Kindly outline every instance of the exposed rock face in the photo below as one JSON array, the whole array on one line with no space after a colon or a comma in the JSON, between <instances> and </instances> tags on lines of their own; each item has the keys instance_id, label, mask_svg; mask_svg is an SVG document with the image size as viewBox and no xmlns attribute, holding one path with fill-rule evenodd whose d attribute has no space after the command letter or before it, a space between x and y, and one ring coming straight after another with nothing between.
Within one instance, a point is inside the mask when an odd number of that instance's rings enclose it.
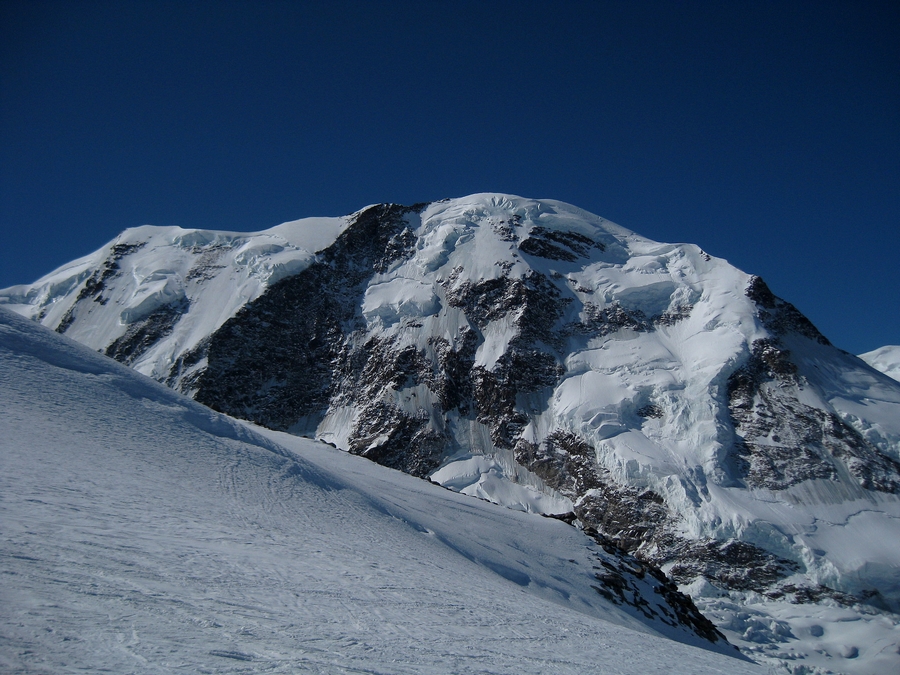
<instances>
[{"instance_id":1,"label":"exposed rock face","mask_svg":"<svg viewBox=\"0 0 900 675\"><path fill-rule=\"evenodd\" d=\"M777 557L751 544L733 539L723 542L710 538L695 540L677 535L679 516L666 506L664 499L652 490L617 484L597 462L593 448L573 434L554 432L539 446L525 442L518 444L516 459L533 471L550 485L572 499L575 505L574 513L581 521L596 529L611 544L657 566L668 566L670 578L684 584L699 575L728 588L761 592L798 569L798 564Z\"/></svg>"},{"instance_id":2,"label":"exposed rock face","mask_svg":"<svg viewBox=\"0 0 900 675\"><path fill-rule=\"evenodd\" d=\"M613 604L634 606L648 618L659 620L671 626L687 626L697 634L714 643L724 638L714 624L700 612L690 598L680 592L675 584L657 567L649 565L626 553L620 548L609 543L607 539L594 528L586 527L585 532L603 546L606 553L615 556L615 562L598 559L595 577L598 583L594 589ZM645 599L649 594L640 591L640 581L651 586L654 592L663 601L654 603L655 608Z\"/></svg>"},{"instance_id":3,"label":"exposed rock face","mask_svg":"<svg viewBox=\"0 0 900 675\"><path fill-rule=\"evenodd\" d=\"M258 299L245 305L215 333L206 349L207 368L195 383L197 400L219 411L254 421L273 429L286 430L300 423L315 427L324 415L331 397L335 395L334 381L356 377L356 366L365 366L367 359L357 359L347 345L360 337L364 325L358 313L358 300L370 276L407 254L412 234L403 216L415 210L391 205L371 208L361 213L355 221L319 259L302 272L275 283Z\"/></svg>"},{"instance_id":4,"label":"exposed rock face","mask_svg":"<svg viewBox=\"0 0 900 675\"><path fill-rule=\"evenodd\" d=\"M123 265L140 269L144 249L164 248L147 230L113 246L99 262L65 283L65 302L34 290L14 302L33 304L35 316L221 411L273 428L312 435L391 467L511 506L541 510L536 494L551 498L555 515L573 520L648 569L662 568L680 584L702 577L720 588L794 597L868 598L879 580L858 569L835 574L815 508L827 508L833 523L859 514L858 502L900 511L900 389L831 345L795 307L776 297L758 277L750 277L693 246L654 243L568 205L491 194L427 205L371 207L332 226L335 235L318 246L289 228L240 239L231 234L168 233L165 246L176 246L182 271L155 282L158 269L134 274L150 289L109 294L105 289L124 282ZM101 338L84 326L109 308L109 298L127 307ZM236 285L242 300L218 314L209 307ZM795 521L772 522L773 503ZM601 591L619 597L617 582L609 581Z\"/></svg>"},{"instance_id":5,"label":"exposed rock face","mask_svg":"<svg viewBox=\"0 0 900 675\"><path fill-rule=\"evenodd\" d=\"M74 320L79 306L88 300L104 305L108 302L108 298L104 298L103 293L108 282L120 275L119 261L124 257L142 248L143 243L117 244L112 246L108 255L98 268L94 269L81 287L72 304L55 328L60 333L65 333Z\"/></svg>"},{"instance_id":6,"label":"exposed rock face","mask_svg":"<svg viewBox=\"0 0 900 675\"><path fill-rule=\"evenodd\" d=\"M189 309L189 302L183 297L154 310L145 317L130 324L126 333L113 341L105 350L106 355L126 364L130 365L156 343L170 334L178 321Z\"/></svg>"},{"instance_id":7,"label":"exposed rock face","mask_svg":"<svg viewBox=\"0 0 900 675\"><path fill-rule=\"evenodd\" d=\"M797 333L824 345L830 345L830 343L807 318L800 313L792 304L776 297L761 278L753 275L750 280L746 293L748 297L756 303L759 317L763 324L776 335L783 335L789 332Z\"/></svg>"},{"instance_id":8,"label":"exposed rock face","mask_svg":"<svg viewBox=\"0 0 900 675\"><path fill-rule=\"evenodd\" d=\"M617 484L608 471L597 462L594 448L573 434L557 431L552 433L539 445L521 440L517 447L516 459L543 479L546 483L573 500L575 516L595 528L611 542L623 550L634 552L659 539L659 533L673 516L666 508L663 498L652 490Z\"/></svg>"},{"instance_id":9,"label":"exposed rock face","mask_svg":"<svg viewBox=\"0 0 900 675\"><path fill-rule=\"evenodd\" d=\"M588 256L592 247L604 251L605 246L578 232L564 231L558 231L537 226L531 229L530 236L519 244L519 249L524 252L536 256L554 260L561 260L573 262L579 258Z\"/></svg>"},{"instance_id":10,"label":"exposed rock face","mask_svg":"<svg viewBox=\"0 0 900 675\"><path fill-rule=\"evenodd\" d=\"M766 338L753 341L749 360L728 379L729 408L739 440L735 448L742 461L743 476L749 486L779 490L813 479L837 480L841 469L848 471L866 490L893 493L900 491L900 463L880 451L834 413L802 403L796 393L808 385L778 338ZM792 330L825 345L831 344L793 306L774 298L759 278L754 277L747 294L760 305L764 323L778 336Z\"/></svg>"}]
</instances>

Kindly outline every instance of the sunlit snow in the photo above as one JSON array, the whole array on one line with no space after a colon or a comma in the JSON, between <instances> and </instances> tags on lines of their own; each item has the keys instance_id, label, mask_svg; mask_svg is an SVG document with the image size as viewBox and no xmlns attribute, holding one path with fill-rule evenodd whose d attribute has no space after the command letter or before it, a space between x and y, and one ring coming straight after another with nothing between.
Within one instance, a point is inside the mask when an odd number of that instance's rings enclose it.
<instances>
[{"instance_id":1,"label":"sunlit snow","mask_svg":"<svg viewBox=\"0 0 900 675\"><path fill-rule=\"evenodd\" d=\"M860 358L868 363L874 368L882 372L896 380L900 381L900 346L894 345L889 345L861 355Z\"/></svg>"}]
</instances>

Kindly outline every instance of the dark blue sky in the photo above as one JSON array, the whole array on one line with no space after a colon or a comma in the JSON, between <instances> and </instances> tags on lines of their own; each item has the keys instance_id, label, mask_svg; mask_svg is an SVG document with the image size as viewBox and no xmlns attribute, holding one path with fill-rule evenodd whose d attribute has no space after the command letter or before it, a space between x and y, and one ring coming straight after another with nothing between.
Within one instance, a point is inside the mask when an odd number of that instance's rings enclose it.
<instances>
[{"instance_id":1,"label":"dark blue sky","mask_svg":"<svg viewBox=\"0 0 900 675\"><path fill-rule=\"evenodd\" d=\"M659 241L689 241L767 280L774 292L796 304L837 346L856 353L900 342L900 8L897 2L342 2L0 2L0 287L30 282L70 259L92 252L127 227L145 224L256 231L301 216L346 214L374 202L412 203L489 190L568 201Z\"/></svg>"}]
</instances>

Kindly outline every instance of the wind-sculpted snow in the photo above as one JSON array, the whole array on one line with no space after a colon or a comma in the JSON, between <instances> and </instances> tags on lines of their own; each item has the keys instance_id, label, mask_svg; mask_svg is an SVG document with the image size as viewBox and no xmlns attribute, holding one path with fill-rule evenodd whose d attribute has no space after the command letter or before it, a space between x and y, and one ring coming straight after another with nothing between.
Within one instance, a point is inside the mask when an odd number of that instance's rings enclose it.
<instances>
[{"instance_id":1,"label":"wind-sculpted snow","mask_svg":"<svg viewBox=\"0 0 900 675\"><path fill-rule=\"evenodd\" d=\"M859 357L874 368L894 379L900 381L900 346L894 345L886 346L861 355Z\"/></svg>"},{"instance_id":2,"label":"wind-sculpted snow","mask_svg":"<svg viewBox=\"0 0 900 675\"><path fill-rule=\"evenodd\" d=\"M259 430L213 412L109 360L0 308L0 523L4 582L0 589L0 670L7 672L143 672L624 673L761 673L721 639L711 644L674 619L689 608L670 584L622 553L609 553L581 532L561 522L503 508L457 494L306 439ZM708 648L702 649L666 639L663 635Z\"/></svg>"},{"instance_id":3,"label":"wind-sculpted snow","mask_svg":"<svg viewBox=\"0 0 900 675\"><path fill-rule=\"evenodd\" d=\"M306 229L243 235L142 229L127 231L110 247L30 285L0 293L13 308L123 361L221 411L273 429L323 439L346 451L514 509L552 514L596 530L599 539L665 571L704 602L753 602L757 608L794 600L815 609L831 602L859 614L900 610L900 385L832 345L796 307L774 295L764 282L689 244L656 243L566 203L484 194L412 207L380 205ZM800 661L827 669L865 674L867 661L838 655ZM863 539L842 523L866 508L873 512ZM772 640L794 640L775 630Z\"/></svg>"}]
</instances>

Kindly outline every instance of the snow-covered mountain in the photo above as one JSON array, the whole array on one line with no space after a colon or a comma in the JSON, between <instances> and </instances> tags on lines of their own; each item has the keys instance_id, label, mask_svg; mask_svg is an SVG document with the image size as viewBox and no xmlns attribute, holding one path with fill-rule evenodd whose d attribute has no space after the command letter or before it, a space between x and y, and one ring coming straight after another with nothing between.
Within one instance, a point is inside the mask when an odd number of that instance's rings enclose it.
<instances>
[{"instance_id":1,"label":"snow-covered mountain","mask_svg":"<svg viewBox=\"0 0 900 675\"><path fill-rule=\"evenodd\" d=\"M900 381L900 346L894 345L888 345L860 355L859 357L874 368L894 379Z\"/></svg>"},{"instance_id":2,"label":"snow-covered mountain","mask_svg":"<svg viewBox=\"0 0 900 675\"><path fill-rule=\"evenodd\" d=\"M4 582L0 587L0 669L4 672L180 672L587 673L761 673L733 647L709 632L710 627L672 586L636 561L604 549L586 535L560 521L514 511L465 497L312 441L270 432L267 436L205 407L0 307L0 524Z\"/></svg>"},{"instance_id":3,"label":"snow-covered mountain","mask_svg":"<svg viewBox=\"0 0 900 675\"><path fill-rule=\"evenodd\" d=\"M509 507L575 519L597 537L666 570L742 648L787 662L798 655L786 646L812 639L802 665L864 674L876 658L898 659L896 619L900 596L900 384L832 345L792 305L774 296L764 282L691 245L655 243L576 207L554 201L485 194L411 207L376 205L341 219L307 219L251 234L144 227L126 231L110 245L35 282L0 292L0 302L195 398L215 409L277 430L312 436L386 465ZM842 641L849 616L866 629Z\"/></svg>"}]
</instances>

